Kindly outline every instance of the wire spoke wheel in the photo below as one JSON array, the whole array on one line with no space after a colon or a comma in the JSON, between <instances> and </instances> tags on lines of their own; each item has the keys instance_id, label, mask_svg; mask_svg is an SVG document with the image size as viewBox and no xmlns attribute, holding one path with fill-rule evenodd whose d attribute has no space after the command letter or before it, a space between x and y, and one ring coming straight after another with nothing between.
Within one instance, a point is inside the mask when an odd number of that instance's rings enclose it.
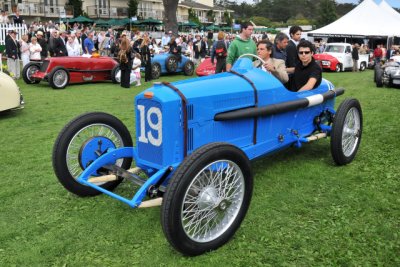
<instances>
[{"instance_id":1,"label":"wire spoke wheel","mask_svg":"<svg viewBox=\"0 0 400 267\"><path fill-rule=\"evenodd\" d=\"M361 128L360 117L360 115L357 109L353 107L349 111L346 116L342 135L342 148L345 156L349 156L353 153L357 146L359 137L359 133Z\"/></svg>"},{"instance_id":2,"label":"wire spoke wheel","mask_svg":"<svg viewBox=\"0 0 400 267\"><path fill-rule=\"evenodd\" d=\"M53 77L53 81L54 85L55 85L60 88L65 87L68 81L68 77L67 73L63 70L58 70L54 73Z\"/></svg>"},{"instance_id":3,"label":"wire spoke wheel","mask_svg":"<svg viewBox=\"0 0 400 267\"><path fill-rule=\"evenodd\" d=\"M190 185L185 195L182 207L182 222L183 228L188 237L197 242L208 242L217 238L226 231L234 221L239 211L243 201L244 191L244 179L243 174L237 164L231 161L222 160L211 163L198 173Z\"/></svg>"}]
</instances>

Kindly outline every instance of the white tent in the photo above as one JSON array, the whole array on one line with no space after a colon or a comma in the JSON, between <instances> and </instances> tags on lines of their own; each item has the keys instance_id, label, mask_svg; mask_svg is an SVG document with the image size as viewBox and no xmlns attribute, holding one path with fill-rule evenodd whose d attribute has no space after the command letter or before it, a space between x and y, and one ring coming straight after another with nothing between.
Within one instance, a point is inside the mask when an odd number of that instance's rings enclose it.
<instances>
[{"instance_id":1,"label":"white tent","mask_svg":"<svg viewBox=\"0 0 400 267\"><path fill-rule=\"evenodd\" d=\"M362 3L342 17L328 25L316 30L308 32L308 36L321 37L339 37L356 38L379 37L383 37L400 36L400 15L396 15L397 12L387 4L384 0L378 5L372 0L364 0Z\"/></svg>"}]
</instances>

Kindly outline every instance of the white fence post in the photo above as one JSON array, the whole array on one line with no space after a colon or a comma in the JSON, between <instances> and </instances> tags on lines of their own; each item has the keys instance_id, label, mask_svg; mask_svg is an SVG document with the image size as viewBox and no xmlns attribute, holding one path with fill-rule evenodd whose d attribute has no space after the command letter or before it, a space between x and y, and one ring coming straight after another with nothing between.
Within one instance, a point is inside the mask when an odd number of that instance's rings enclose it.
<instances>
[{"instance_id":1,"label":"white fence post","mask_svg":"<svg viewBox=\"0 0 400 267\"><path fill-rule=\"evenodd\" d=\"M27 33L27 29L26 24L18 24L8 23L10 24L2 23L4 24L0 24L0 45L5 45L5 38L7 34L8 29L12 29L17 32L17 40L20 40L22 36L23 35Z\"/></svg>"}]
</instances>

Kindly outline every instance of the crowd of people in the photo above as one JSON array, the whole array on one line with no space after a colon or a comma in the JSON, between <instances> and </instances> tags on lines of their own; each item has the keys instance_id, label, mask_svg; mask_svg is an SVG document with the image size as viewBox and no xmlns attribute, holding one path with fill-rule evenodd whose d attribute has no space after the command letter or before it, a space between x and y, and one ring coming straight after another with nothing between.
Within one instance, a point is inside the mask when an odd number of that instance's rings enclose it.
<instances>
[{"instance_id":1,"label":"crowd of people","mask_svg":"<svg viewBox=\"0 0 400 267\"><path fill-rule=\"evenodd\" d=\"M14 74L14 79L19 79L21 71L19 61L21 59L23 67L31 61L40 61L47 57L86 56L97 55L115 57L121 64L121 87L130 87L129 80L131 70L136 74L137 85L140 85L140 66L145 68L145 82L151 81L151 62L153 54L168 52L176 56L179 63L182 55L189 57L195 64L199 64L207 57L211 57L211 62L216 68L216 73L230 71L235 61L244 54L251 54L258 55L259 60L255 61L254 65L274 75L290 90L294 91L311 89L317 87L321 80L321 69L313 59L312 55L323 51L325 44L321 42L311 43L301 39L302 28L298 26L292 26L289 31L289 36L282 32L277 34L273 40L269 40L268 35L255 35L253 24L246 22L241 24L241 30L238 35L222 32L218 33L215 41L213 32L173 35L171 31L165 32L161 39L152 38L151 33L136 31L137 32L125 31L119 32L111 28L104 30L97 30L96 24L87 26L78 23L70 24L37 21L29 25L27 33L17 38L17 33L11 27L6 37L6 45L7 63L9 71ZM399 53L396 47L386 50L379 46L374 51L375 61ZM368 47L364 45L353 44L353 59L355 67L358 59L358 54L368 53ZM21 17L16 13L14 21L22 21ZM7 17L3 12L0 18L3 22ZM307 79L299 79L300 75L306 75Z\"/></svg>"}]
</instances>

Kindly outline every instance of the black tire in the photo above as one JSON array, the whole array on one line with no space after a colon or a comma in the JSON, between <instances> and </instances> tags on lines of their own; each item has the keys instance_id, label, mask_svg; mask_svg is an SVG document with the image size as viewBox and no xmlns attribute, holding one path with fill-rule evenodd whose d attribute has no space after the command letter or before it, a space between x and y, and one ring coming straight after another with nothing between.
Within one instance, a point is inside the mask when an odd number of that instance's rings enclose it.
<instances>
[{"instance_id":1,"label":"black tire","mask_svg":"<svg viewBox=\"0 0 400 267\"><path fill-rule=\"evenodd\" d=\"M210 143L196 150L183 161L172 177L163 198L161 210L161 223L166 238L173 247L185 255L194 256L216 249L230 240L239 227L247 212L251 199L253 187L253 178L250 163L246 155L240 149L225 143ZM190 229L190 221L194 221L198 225L212 224L208 229ZM220 179L218 183L214 183L216 177ZM203 210L207 210L206 215ZM187 216L185 220L182 216Z\"/></svg>"},{"instance_id":2,"label":"black tire","mask_svg":"<svg viewBox=\"0 0 400 267\"><path fill-rule=\"evenodd\" d=\"M52 158L54 171L60 183L69 191L79 196L92 196L100 194L101 192L87 186L81 184L75 180L85 168L82 163L81 153L85 145L92 139L101 137L109 139L115 147L129 147L133 146L131 137L129 131L121 121L110 114L98 112L93 112L80 115L67 124L62 130L58 136L54 145ZM122 180L118 180L109 182L98 185L108 190L114 189ZM116 164L125 169L130 167L132 160L131 158L125 158L120 160ZM79 144L74 144L75 137L79 139ZM93 130L99 127L101 134ZM117 145L116 141L120 142L120 145ZM90 134L87 136L84 134ZM106 138L106 133L108 133Z\"/></svg>"},{"instance_id":3,"label":"black tire","mask_svg":"<svg viewBox=\"0 0 400 267\"><path fill-rule=\"evenodd\" d=\"M363 71L366 69L366 63L365 62L361 62L360 67L361 68L358 70Z\"/></svg>"},{"instance_id":4,"label":"black tire","mask_svg":"<svg viewBox=\"0 0 400 267\"><path fill-rule=\"evenodd\" d=\"M116 74L117 74L119 70L120 72L120 67L119 64L115 66L111 71L111 79L114 84L115 84L119 83L116 78Z\"/></svg>"},{"instance_id":5,"label":"black tire","mask_svg":"<svg viewBox=\"0 0 400 267\"><path fill-rule=\"evenodd\" d=\"M339 63L336 65L335 72L341 72L342 70L342 65Z\"/></svg>"},{"instance_id":6,"label":"black tire","mask_svg":"<svg viewBox=\"0 0 400 267\"><path fill-rule=\"evenodd\" d=\"M168 56L165 62L166 66L166 68L167 72L172 73L176 72L178 65L178 60L176 56L172 55Z\"/></svg>"},{"instance_id":7,"label":"black tire","mask_svg":"<svg viewBox=\"0 0 400 267\"><path fill-rule=\"evenodd\" d=\"M380 88L383 87L383 74L384 70L379 66L375 68L375 80L376 86Z\"/></svg>"},{"instance_id":8,"label":"black tire","mask_svg":"<svg viewBox=\"0 0 400 267\"><path fill-rule=\"evenodd\" d=\"M184 65L183 69L184 75L188 76L192 76L194 72L194 63L192 61L188 60Z\"/></svg>"},{"instance_id":9,"label":"black tire","mask_svg":"<svg viewBox=\"0 0 400 267\"><path fill-rule=\"evenodd\" d=\"M337 165L344 165L350 163L354 158L358 150L361 141L363 121L361 105L357 99L345 99L340 105L334 117L331 135L331 153L334 160Z\"/></svg>"},{"instance_id":10,"label":"black tire","mask_svg":"<svg viewBox=\"0 0 400 267\"><path fill-rule=\"evenodd\" d=\"M151 65L151 69L152 79L158 79L160 77L161 73L161 65L157 62L153 62Z\"/></svg>"},{"instance_id":11,"label":"black tire","mask_svg":"<svg viewBox=\"0 0 400 267\"><path fill-rule=\"evenodd\" d=\"M54 89L63 89L68 85L70 77L69 74L68 70L63 67L59 66L57 66L50 72L49 77L49 82L50 86Z\"/></svg>"},{"instance_id":12,"label":"black tire","mask_svg":"<svg viewBox=\"0 0 400 267\"><path fill-rule=\"evenodd\" d=\"M40 65L42 64L35 62L31 62L26 65L25 66L22 71L22 77L25 83L28 84L36 84L40 82L40 80L32 79L31 76L33 73L39 70L40 70Z\"/></svg>"}]
</instances>

